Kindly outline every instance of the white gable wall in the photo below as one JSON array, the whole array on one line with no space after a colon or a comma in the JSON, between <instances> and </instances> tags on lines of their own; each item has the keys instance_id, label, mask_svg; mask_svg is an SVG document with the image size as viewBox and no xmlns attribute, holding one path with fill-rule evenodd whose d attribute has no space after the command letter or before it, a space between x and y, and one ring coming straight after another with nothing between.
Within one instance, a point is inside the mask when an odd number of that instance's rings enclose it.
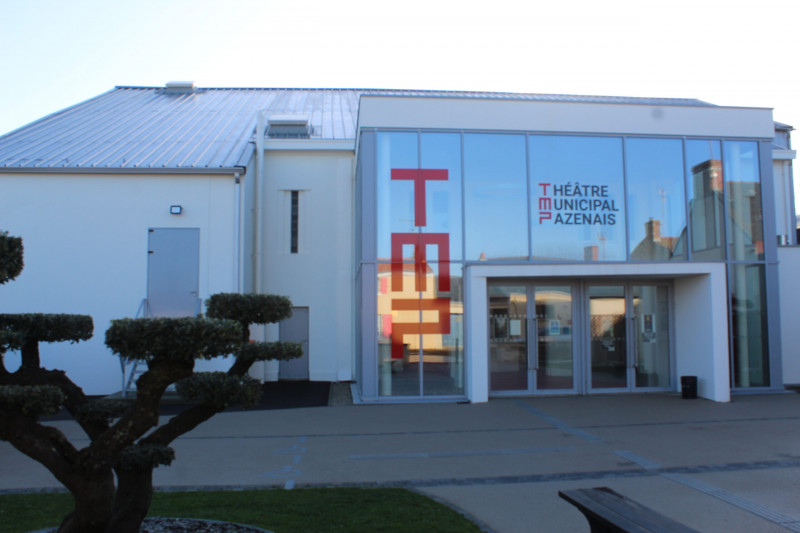
<instances>
[{"instance_id":1,"label":"white gable wall","mask_svg":"<svg viewBox=\"0 0 800 533\"><path fill-rule=\"evenodd\" d=\"M263 268L260 291L289 297L295 307L309 307L309 378L313 381L347 381L352 379L353 351L353 204L353 150L314 151L288 150L267 150L264 160ZM300 192L299 213L299 253L290 253L290 193L294 190ZM264 378L277 379L277 364L268 364ZM268 328L267 338L277 339L277 327Z\"/></svg>"},{"instance_id":2,"label":"white gable wall","mask_svg":"<svg viewBox=\"0 0 800 533\"><path fill-rule=\"evenodd\" d=\"M236 258L236 187L232 175L74 174L26 174L0 174L0 229L23 238L25 267L19 278L0 287L0 313L36 312L90 314L94 320L94 337L89 341L76 344L61 343L41 346L43 367L65 369L70 377L89 394L107 394L121 390L120 362L104 345L105 332L112 318L133 317L146 294L148 228L200 228L199 297L204 299L216 292L231 292L237 289L238 264ZM18 363L18 356L6 353L6 364L12 370ZM182 205L183 215L170 215L170 205Z\"/></svg>"}]
</instances>

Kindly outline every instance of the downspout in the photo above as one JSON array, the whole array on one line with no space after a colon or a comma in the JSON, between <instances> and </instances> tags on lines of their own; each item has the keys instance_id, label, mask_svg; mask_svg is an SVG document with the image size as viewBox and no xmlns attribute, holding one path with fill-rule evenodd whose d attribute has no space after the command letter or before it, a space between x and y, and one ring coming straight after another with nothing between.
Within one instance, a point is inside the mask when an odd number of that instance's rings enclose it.
<instances>
[{"instance_id":1,"label":"downspout","mask_svg":"<svg viewBox=\"0 0 800 533\"><path fill-rule=\"evenodd\" d=\"M264 150L265 116L263 111L259 111L257 116L256 139L256 173L254 187L254 211L255 209L254 240L253 277L254 293L258 294L262 292L263 241L262 235L263 231L263 193L265 177L264 162Z\"/></svg>"},{"instance_id":2,"label":"downspout","mask_svg":"<svg viewBox=\"0 0 800 533\"><path fill-rule=\"evenodd\" d=\"M235 200L235 236L236 278L236 293L242 293L243 267L243 263L241 255L243 250L242 217L242 191L240 173L236 172L234 176L235 190L234 188Z\"/></svg>"},{"instance_id":3,"label":"downspout","mask_svg":"<svg viewBox=\"0 0 800 533\"><path fill-rule=\"evenodd\" d=\"M253 225L252 292L259 295L262 291L262 284L261 280L263 257L263 213L264 167L264 151L265 117L263 110L257 112L257 120L255 136L256 154L255 174L253 188ZM260 370L252 369L254 378L260 373L260 382L267 382L267 361L259 362ZM266 340L263 336L263 329L255 336L260 340Z\"/></svg>"}]
</instances>

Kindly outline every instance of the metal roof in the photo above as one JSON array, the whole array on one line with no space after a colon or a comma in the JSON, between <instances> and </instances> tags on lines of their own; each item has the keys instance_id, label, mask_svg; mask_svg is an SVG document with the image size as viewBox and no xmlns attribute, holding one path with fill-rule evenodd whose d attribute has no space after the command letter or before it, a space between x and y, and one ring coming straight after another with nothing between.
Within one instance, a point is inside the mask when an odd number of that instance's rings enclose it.
<instances>
[{"instance_id":1,"label":"metal roof","mask_svg":"<svg viewBox=\"0 0 800 533\"><path fill-rule=\"evenodd\" d=\"M0 171L48 169L81 170L162 170L209 171L229 170L246 165L254 148L252 143L258 111L264 110L267 115L309 115L312 128L310 138L325 140L355 140L359 100L362 95L418 97L465 98L656 105L709 106L703 101L688 99L642 98L534 94L409 90L268 88L201 88L170 86L163 87L117 87L96 97L48 116L0 137Z\"/></svg>"}]
</instances>

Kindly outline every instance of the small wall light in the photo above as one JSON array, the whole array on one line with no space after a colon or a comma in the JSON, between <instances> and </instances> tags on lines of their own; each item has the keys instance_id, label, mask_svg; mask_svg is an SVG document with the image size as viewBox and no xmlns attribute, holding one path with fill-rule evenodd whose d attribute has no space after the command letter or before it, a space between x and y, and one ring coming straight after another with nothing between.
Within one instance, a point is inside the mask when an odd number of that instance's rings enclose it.
<instances>
[{"instance_id":1,"label":"small wall light","mask_svg":"<svg viewBox=\"0 0 800 533\"><path fill-rule=\"evenodd\" d=\"M171 205L170 208L170 214L174 215L178 215L182 214L182 206L180 205Z\"/></svg>"}]
</instances>

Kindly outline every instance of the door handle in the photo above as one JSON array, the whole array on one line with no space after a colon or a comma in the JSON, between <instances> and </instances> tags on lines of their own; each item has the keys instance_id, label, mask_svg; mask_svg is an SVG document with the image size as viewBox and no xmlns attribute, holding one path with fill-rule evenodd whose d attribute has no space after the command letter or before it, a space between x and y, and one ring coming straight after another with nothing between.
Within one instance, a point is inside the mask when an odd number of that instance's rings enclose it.
<instances>
[{"instance_id":1,"label":"door handle","mask_svg":"<svg viewBox=\"0 0 800 533\"><path fill-rule=\"evenodd\" d=\"M632 338L633 344L631 352L633 357L633 368L638 369L639 365L638 356L638 333L636 330L636 316L632 315L630 318L631 322L631 333L630 338Z\"/></svg>"},{"instance_id":2,"label":"door handle","mask_svg":"<svg viewBox=\"0 0 800 533\"><path fill-rule=\"evenodd\" d=\"M533 364L532 369L538 370L539 366L538 359L538 318L528 318L528 341L530 346L533 346L532 352ZM529 361L528 368L531 369L530 358L529 356ZM529 348L529 354L531 351Z\"/></svg>"}]
</instances>

